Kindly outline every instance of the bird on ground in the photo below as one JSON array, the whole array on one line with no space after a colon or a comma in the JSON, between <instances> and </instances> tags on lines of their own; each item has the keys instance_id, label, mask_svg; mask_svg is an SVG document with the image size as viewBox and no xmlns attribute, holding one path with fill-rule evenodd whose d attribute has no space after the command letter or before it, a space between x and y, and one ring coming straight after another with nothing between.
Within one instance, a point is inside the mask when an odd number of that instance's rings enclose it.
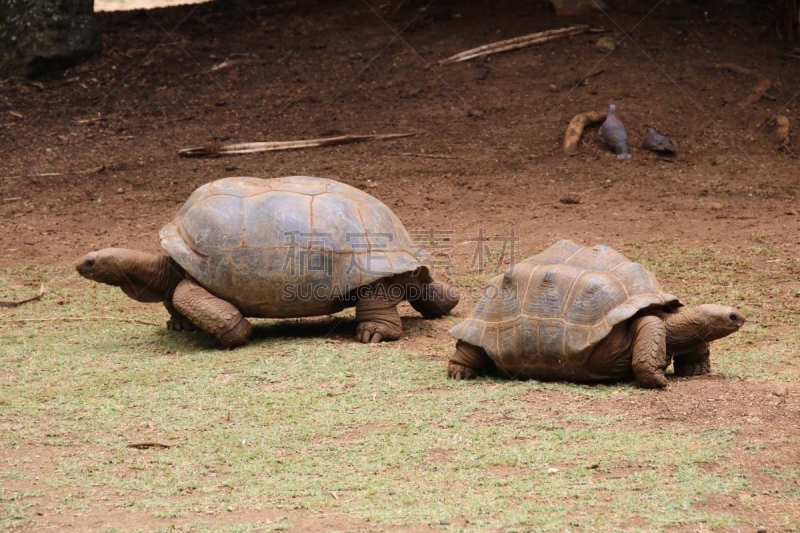
<instances>
[{"instance_id":1,"label":"bird on ground","mask_svg":"<svg viewBox=\"0 0 800 533\"><path fill-rule=\"evenodd\" d=\"M616 116L616 106L611 103L607 117L601 126L600 131L606 143L615 149L616 154L619 159L631 158L627 142L627 134L624 125Z\"/></svg>"},{"instance_id":2,"label":"bird on ground","mask_svg":"<svg viewBox=\"0 0 800 533\"><path fill-rule=\"evenodd\" d=\"M641 147L645 149L657 152L672 154L677 153L677 148L667 136L658 134L654 128L648 126L647 131L642 140Z\"/></svg>"}]
</instances>

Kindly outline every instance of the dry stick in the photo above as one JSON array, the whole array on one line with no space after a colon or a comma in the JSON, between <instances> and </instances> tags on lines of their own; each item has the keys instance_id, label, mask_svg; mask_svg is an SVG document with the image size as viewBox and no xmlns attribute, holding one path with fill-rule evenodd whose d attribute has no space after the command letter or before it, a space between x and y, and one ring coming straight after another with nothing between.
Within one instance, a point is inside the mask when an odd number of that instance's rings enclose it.
<instances>
[{"instance_id":1,"label":"dry stick","mask_svg":"<svg viewBox=\"0 0 800 533\"><path fill-rule=\"evenodd\" d=\"M100 166L90 169L82 171L73 171L50 173L43 173L24 175L20 175L0 177L0 179L17 179L25 177L51 177L77 174L78 175L89 175L98 173L102 172L106 169L105 165L100 165Z\"/></svg>"},{"instance_id":2,"label":"dry stick","mask_svg":"<svg viewBox=\"0 0 800 533\"><path fill-rule=\"evenodd\" d=\"M454 159L457 157L446 155L441 154L437 154L415 153L403 152L401 153L391 154L393 155L403 157L418 157L422 158L445 159Z\"/></svg>"},{"instance_id":3,"label":"dry stick","mask_svg":"<svg viewBox=\"0 0 800 533\"><path fill-rule=\"evenodd\" d=\"M601 122L606 118L607 112L590 111L576 115L570 122L565 134L564 143L564 150L566 154L572 154L578 147L584 129L589 125Z\"/></svg>"},{"instance_id":4,"label":"dry stick","mask_svg":"<svg viewBox=\"0 0 800 533\"><path fill-rule=\"evenodd\" d=\"M46 291L45 286L41 283L39 291L35 296L25 299L17 301L0 301L0 307L14 308L29 302L38 300L42 298Z\"/></svg>"},{"instance_id":5,"label":"dry stick","mask_svg":"<svg viewBox=\"0 0 800 533\"><path fill-rule=\"evenodd\" d=\"M117 317L107 316L99 315L101 316L77 317L64 317L49 319L44 318L38 319L7 319L0 321L0 323L17 322L46 322L69 321L98 320L113 320L117 321L162 327L163 325L136 319L128 319Z\"/></svg>"},{"instance_id":6,"label":"dry stick","mask_svg":"<svg viewBox=\"0 0 800 533\"><path fill-rule=\"evenodd\" d=\"M412 136L418 133L405 133L399 134L359 135L348 135L326 138L297 141L240 143L225 145L215 145L177 150L180 157L200 157L256 153L272 151L292 150L316 147L339 145L370 140L377 140L399 138Z\"/></svg>"},{"instance_id":7,"label":"dry stick","mask_svg":"<svg viewBox=\"0 0 800 533\"><path fill-rule=\"evenodd\" d=\"M765 92L771 88L772 84L770 80L755 70L748 69L732 63L716 63L707 66L710 69L716 69L727 70L739 74L747 76L754 76L758 78L756 85L751 88L750 93L737 103L741 106L746 106L756 102L763 96Z\"/></svg>"},{"instance_id":8,"label":"dry stick","mask_svg":"<svg viewBox=\"0 0 800 533\"><path fill-rule=\"evenodd\" d=\"M525 47L569 36L581 34L589 30L588 24L568 27L540 32L506 40L488 44L459 53L439 61L437 65L459 62L468 60L486 55L493 54Z\"/></svg>"},{"instance_id":9,"label":"dry stick","mask_svg":"<svg viewBox=\"0 0 800 533\"><path fill-rule=\"evenodd\" d=\"M145 449L153 448L160 449L167 449L171 448L171 445L153 441L144 441L146 442L132 443L127 445L128 448Z\"/></svg>"}]
</instances>

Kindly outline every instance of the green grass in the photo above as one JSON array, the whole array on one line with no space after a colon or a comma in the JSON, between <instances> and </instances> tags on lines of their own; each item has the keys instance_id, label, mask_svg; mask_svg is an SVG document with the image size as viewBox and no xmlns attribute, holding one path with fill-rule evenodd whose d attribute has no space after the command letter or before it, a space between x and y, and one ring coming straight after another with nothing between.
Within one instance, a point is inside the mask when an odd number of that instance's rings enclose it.
<instances>
[{"instance_id":1,"label":"green grass","mask_svg":"<svg viewBox=\"0 0 800 533\"><path fill-rule=\"evenodd\" d=\"M736 494L750 487L746 473L724 466L735 448L736 427L700 432L669 423L562 410L545 398L554 393L574 399L601 400L610 394L648 394L631 383L589 386L484 379L467 383L446 380L443 361L388 345L330 344L322 337L338 320L325 318L313 326L257 320L256 340L239 350L220 350L208 335L167 332L164 328L100 317L115 317L162 324L167 316L162 307L131 302L119 290L87 282L62 269L29 268L0 271L0 300L18 299L35 294L41 281L49 288L43 300L0 313L0 446L11 449L30 445L56 448L56 469L44 477L38 491L0 490L0 524L7 528L34 524L31 503L50 493L48 513L88 512L118 506L165 519L233 509L296 509L343 512L374 524L433 524L444 530L460 531L455 519L468 519L469 529L482 531L507 526L523 531L659 531L669 527L702 524L712 530L741 522L735 513L711 512L696 504L715 494ZM785 305L752 267L756 251L730 264L711 248L680 250L659 242L626 249L665 280L690 282L671 290L689 304L715 300L738 306L750 319L744 331L713 346L713 364L726 375L758 380L797 379L789 356L797 345L797 331L775 336L772 328L793 326L794 299ZM0 464L0 480L30 480L24 461ZM165 450L136 450L126 445L151 440L173 445ZM267 527L244 524L212 530L263 531ZM346 319L336 331L353 333L353 323ZM285 520L268 527L279 531L290 526ZM97 317L90 320L70 321L69 317Z\"/></svg>"}]
</instances>

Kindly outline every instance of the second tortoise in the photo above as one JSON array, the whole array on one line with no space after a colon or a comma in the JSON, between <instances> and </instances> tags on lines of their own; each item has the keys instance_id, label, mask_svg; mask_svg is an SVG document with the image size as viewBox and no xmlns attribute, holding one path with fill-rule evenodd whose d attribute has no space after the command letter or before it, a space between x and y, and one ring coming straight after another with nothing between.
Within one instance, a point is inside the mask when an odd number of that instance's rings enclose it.
<instances>
[{"instance_id":1,"label":"second tortoise","mask_svg":"<svg viewBox=\"0 0 800 533\"><path fill-rule=\"evenodd\" d=\"M645 388L661 388L667 385L664 371L674 359L674 372L682 377L710 373L710 342L736 332L745 322L743 315L733 307L711 304L687 308L674 296L663 291L654 276L638 263L632 262L608 246L584 246L563 239L542 252L513 266L505 273L489 281L478 304L469 317L450 331L457 341L456 350L449 363L448 375L456 379L471 379L486 374L497 374L518 379L561 380L577 382L611 380L633 377Z\"/></svg>"}]
</instances>

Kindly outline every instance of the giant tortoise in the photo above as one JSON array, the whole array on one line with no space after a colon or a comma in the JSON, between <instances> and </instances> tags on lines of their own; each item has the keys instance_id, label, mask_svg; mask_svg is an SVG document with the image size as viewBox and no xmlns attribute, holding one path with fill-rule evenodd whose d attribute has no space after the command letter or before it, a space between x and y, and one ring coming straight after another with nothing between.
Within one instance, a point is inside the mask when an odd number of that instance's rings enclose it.
<instances>
[{"instance_id":1,"label":"giant tortoise","mask_svg":"<svg viewBox=\"0 0 800 533\"><path fill-rule=\"evenodd\" d=\"M737 331L746 320L734 307L710 304L687 308L674 296L663 291L653 275L640 264L632 262L608 246L584 246L563 239L541 253L515 264L505 273L489 281L478 304L469 317L450 331L457 341L456 350L449 363L448 376L457 379L471 379L483 374L498 373L508 377L524 379L583 381L613 380L634 376L642 387L659 388L668 385L664 372L674 358L674 373L682 377L710 373L709 343Z\"/></svg>"},{"instance_id":2,"label":"giant tortoise","mask_svg":"<svg viewBox=\"0 0 800 533\"><path fill-rule=\"evenodd\" d=\"M224 347L242 345L251 335L251 325L245 317L279 318L304 317L334 313L351 306L356 306L357 336L362 343L397 340L403 331L396 305L405 299L426 318L440 318L458 303L458 296L445 284L434 281L426 254L415 246L403 225L387 206L359 189L329 179L298 176L269 179L246 177L219 179L195 190L174 219L159 232L164 255L112 247L88 253L77 265L78 272L88 279L120 287L130 297L141 302L163 302L171 316L166 327L177 331L199 328L217 337Z\"/></svg>"}]
</instances>

